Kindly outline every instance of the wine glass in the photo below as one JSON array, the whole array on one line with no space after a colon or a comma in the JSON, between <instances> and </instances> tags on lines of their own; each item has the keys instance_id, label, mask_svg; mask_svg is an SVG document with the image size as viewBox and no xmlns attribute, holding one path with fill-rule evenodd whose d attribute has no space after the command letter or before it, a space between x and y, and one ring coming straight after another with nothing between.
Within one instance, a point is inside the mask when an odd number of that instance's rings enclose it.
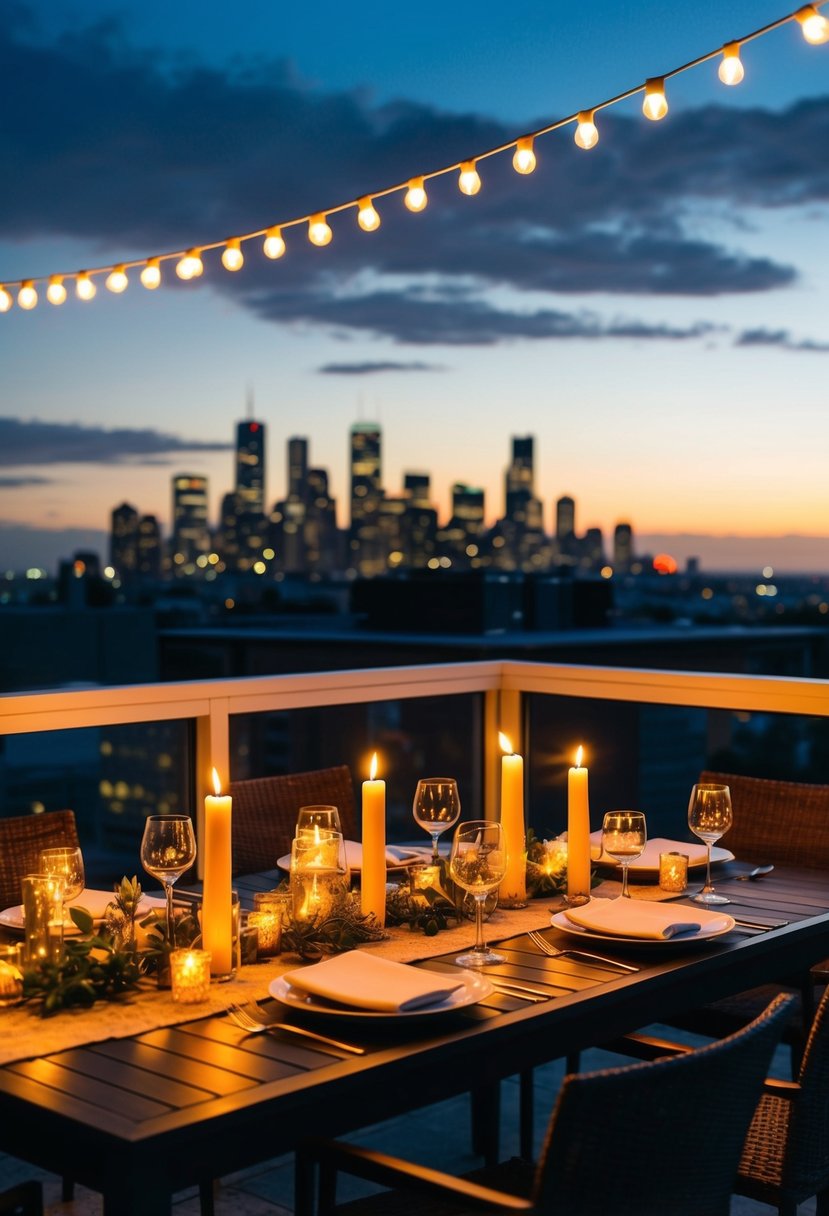
<instances>
[{"instance_id":1,"label":"wine glass","mask_svg":"<svg viewBox=\"0 0 829 1216\"><path fill-rule=\"evenodd\" d=\"M506 872L506 851L501 823L493 821L472 821L458 826L454 835L450 858L450 874L455 883L474 896L476 917L476 938L473 950L456 958L456 964L465 967L478 967L504 961L504 956L487 949L483 933L483 909L488 894L499 886Z\"/></svg>"},{"instance_id":2,"label":"wine glass","mask_svg":"<svg viewBox=\"0 0 829 1216\"><path fill-rule=\"evenodd\" d=\"M341 823L337 806L322 804L315 804L299 808L296 827L298 832L303 829L317 827L341 833Z\"/></svg>"},{"instance_id":3,"label":"wine glass","mask_svg":"<svg viewBox=\"0 0 829 1216\"><path fill-rule=\"evenodd\" d=\"M628 886L628 870L631 862L642 854L647 842L646 821L643 813L634 811L622 810L605 813L602 829L602 850L618 861L622 870L622 888L620 898L631 898Z\"/></svg>"},{"instance_id":4,"label":"wine glass","mask_svg":"<svg viewBox=\"0 0 829 1216\"><path fill-rule=\"evenodd\" d=\"M192 865L196 857L196 843L191 819L186 815L151 815L146 818L140 853L141 864L148 873L162 882L165 891L167 908L167 941L170 948L174 948L173 885L184 871Z\"/></svg>"},{"instance_id":5,"label":"wine glass","mask_svg":"<svg viewBox=\"0 0 829 1216\"><path fill-rule=\"evenodd\" d=\"M432 864L439 863L438 841L441 833L456 823L460 815L461 807L457 781L451 778L440 777L422 779L418 781L413 802L413 816L418 825L431 834L432 840Z\"/></svg>"},{"instance_id":6,"label":"wine glass","mask_svg":"<svg viewBox=\"0 0 829 1216\"><path fill-rule=\"evenodd\" d=\"M65 846L45 849L40 853L39 866L40 873L59 880L64 922L66 919L68 903L79 896L84 889L85 881L84 862L80 847Z\"/></svg>"},{"instance_id":7,"label":"wine glass","mask_svg":"<svg viewBox=\"0 0 829 1216\"><path fill-rule=\"evenodd\" d=\"M694 901L704 904L727 904L731 902L728 898L715 892L711 879L711 846L732 826L732 811L730 791L728 785L699 783L693 786L688 809L688 823L691 831L705 843L707 850L705 883L701 891L692 897Z\"/></svg>"}]
</instances>

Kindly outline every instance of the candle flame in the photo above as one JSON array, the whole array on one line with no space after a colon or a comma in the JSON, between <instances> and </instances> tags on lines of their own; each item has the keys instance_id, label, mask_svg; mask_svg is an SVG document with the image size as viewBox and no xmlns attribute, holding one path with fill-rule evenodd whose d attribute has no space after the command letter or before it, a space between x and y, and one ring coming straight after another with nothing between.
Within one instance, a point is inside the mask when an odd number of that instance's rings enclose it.
<instances>
[{"instance_id":1,"label":"candle flame","mask_svg":"<svg viewBox=\"0 0 829 1216\"><path fill-rule=\"evenodd\" d=\"M505 754L513 754L513 748L510 739L503 732L499 732L499 743L502 750Z\"/></svg>"},{"instance_id":2,"label":"candle flame","mask_svg":"<svg viewBox=\"0 0 829 1216\"><path fill-rule=\"evenodd\" d=\"M377 761L377 753L375 752L372 757L370 768L370 780L375 780L377 775L378 762Z\"/></svg>"},{"instance_id":3,"label":"candle flame","mask_svg":"<svg viewBox=\"0 0 829 1216\"><path fill-rule=\"evenodd\" d=\"M580 768L582 766L583 754L584 751L583 746L580 745L577 750L576 754L575 765L576 768Z\"/></svg>"},{"instance_id":4,"label":"candle flame","mask_svg":"<svg viewBox=\"0 0 829 1216\"><path fill-rule=\"evenodd\" d=\"M215 795L220 796L222 791L220 779L215 766L212 770L212 778Z\"/></svg>"}]
</instances>

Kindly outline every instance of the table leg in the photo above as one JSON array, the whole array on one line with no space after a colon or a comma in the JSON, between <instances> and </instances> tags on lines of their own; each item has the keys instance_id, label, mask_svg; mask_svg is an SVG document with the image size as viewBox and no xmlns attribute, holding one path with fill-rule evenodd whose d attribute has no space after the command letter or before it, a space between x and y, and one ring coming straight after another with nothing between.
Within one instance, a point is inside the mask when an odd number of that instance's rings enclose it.
<instances>
[{"instance_id":1,"label":"table leg","mask_svg":"<svg viewBox=\"0 0 829 1216\"><path fill-rule=\"evenodd\" d=\"M164 1180L154 1180L149 1176L152 1172L152 1165L147 1170L147 1176L131 1185L127 1180L105 1191L103 1197L103 1216L170 1216L172 1209L172 1196Z\"/></svg>"},{"instance_id":2,"label":"table leg","mask_svg":"<svg viewBox=\"0 0 829 1216\"><path fill-rule=\"evenodd\" d=\"M497 1164L499 1157L500 1125L500 1083L496 1081L472 1090L470 1095L471 1105L472 1139L473 1152L483 1156L486 1167Z\"/></svg>"}]
</instances>

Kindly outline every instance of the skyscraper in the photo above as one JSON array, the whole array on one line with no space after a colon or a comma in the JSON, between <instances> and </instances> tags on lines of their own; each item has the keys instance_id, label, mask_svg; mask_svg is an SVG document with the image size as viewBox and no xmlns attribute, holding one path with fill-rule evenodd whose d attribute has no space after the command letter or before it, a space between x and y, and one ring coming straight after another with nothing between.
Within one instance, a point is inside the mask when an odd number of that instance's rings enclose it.
<instances>
[{"instance_id":1,"label":"skyscraper","mask_svg":"<svg viewBox=\"0 0 829 1216\"><path fill-rule=\"evenodd\" d=\"M350 433L351 514L349 536L349 566L365 576L380 574L386 569L387 552L384 533L379 522L380 506L383 496L381 480L381 433L378 425L371 423L357 423L352 426Z\"/></svg>"},{"instance_id":2,"label":"skyscraper","mask_svg":"<svg viewBox=\"0 0 829 1216\"><path fill-rule=\"evenodd\" d=\"M161 531L156 515L148 514L140 517L138 524L138 573L141 578L157 579L161 576L162 568L162 546Z\"/></svg>"},{"instance_id":3,"label":"skyscraper","mask_svg":"<svg viewBox=\"0 0 829 1216\"><path fill-rule=\"evenodd\" d=\"M174 476L172 480L173 494L173 512L172 558L173 574L178 576L195 574L197 559L209 552L208 507L207 495L208 483L205 476L182 473Z\"/></svg>"},{"instance_id":4,"label":"skyscraper","mask_svg":"<svg viewBox=\"0 0 829 1216\"><path fill-rule=\"evenodd\" d=\"M120 578L128 578L138 570L138 511L125 501L111 512L110 553L110 563Z\"/></svg>"},{"instance_id":5,"label":"skyscraper","mask_svg":"<svg viewBox=\"0 0 829 1216\"><path fill-rule=\"evenodd\" d=\"M288 440L288 496L295 498L306 498L308 491L308 439L304 437L293 437Z\"/></svg>"},{"instance_id":6,"label":"skyscraper","mask_svg":"<svg viewBox=\"0 0 829 1216\"><path fill-rule=\"evenodd\" d=\"M632 564L634 552L633 545L633 530L631 525L627 523L618 523L614 532L613 555L613 565L615 570L619 572L627 572Z\"/></svg>"},{"instance_id":7,"label":"skyscraper","mask_svg":"<svg viewBox=\"0 0 829 1216\"><path fill-rule=\"evenodd\" d=\"M235 507L236 522L235 533L237 545L236 566L240 571L249 570L259 558L264 544L265 462L265 424L249 418L237 423ZM225 560L232 566L231 554L227 553ZM230 522L227 514L223 513L228 526Z\"/></svg>"}]
</instances>

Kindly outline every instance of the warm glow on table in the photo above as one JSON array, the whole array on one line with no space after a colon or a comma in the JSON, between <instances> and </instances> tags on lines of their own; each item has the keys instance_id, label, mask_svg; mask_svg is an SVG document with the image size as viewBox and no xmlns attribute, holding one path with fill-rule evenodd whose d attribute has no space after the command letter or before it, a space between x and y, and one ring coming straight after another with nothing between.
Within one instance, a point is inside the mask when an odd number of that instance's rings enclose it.
<instances>
[{"instance_id":1,"label":"warm glow on table","mask_svg":"<svg viewBox=\"0 0 829 1216\"><path fill-rule=\"evenodd\" d=\"M582 766L583 750L581 746L577 750L575 767L570 768L568 774L568 859L567 892L568 899L589 898L591 865L588 784L588 769Z\"/></svg>"},{"instance_id":2,"label":"warm glow on table","mask_svg":"<svg viewBox=\"0 0 829 1216\"><path fill-rule=\"evenodd\" d=\"M376 752L372 758L369 780L362 783L362 853L361 882L361 910L363 914L373 913L381 925L385 925L385 887L386 883L385 836L385 782L376 778L377 768L377 757Z\"/></svg>"},{"instance_id":3,"label":"warm glow on table","mask_svg":"<svg viewBox=\"0 0 829 1216\"><path fill-rule=\"evenodd\" d=\"M211 958L210 953L204 950L172 950L170 957L172 995L175 1002L183 1004L194 1004L207 1000L209 993Z\"/></svg>"},{"instance_id":4,"label":"warm glow on table","mask_svg":"<svg viewBox=\"0 0 829 1216\"><path fill-rule=\"evenodd\" d=\"M230 796L222 796L219 776L214 768L213 773L215 796L208 795L205 800L204 881L203 889L202 934L204 947L212 957L211 971L214 976L227 976L233 971L232 932L232 898L231 823L232 801Z\"/></svg>"},{"instance_id":5,"label":"warm glow on table","mask_svg":"<svg viewBox=\"0 0 829 1216\"><path fill-rule=\"evenodd\" d=\"M500 817L507 857L506 873L499 887L499 902L504 906L523 906L526 902L526 842L524 816L524 791L523 756L513 753L511 742L507 736L500 732L499 739L503 753L501 764L501 792Z\"/></svg>"}]
</instances>

